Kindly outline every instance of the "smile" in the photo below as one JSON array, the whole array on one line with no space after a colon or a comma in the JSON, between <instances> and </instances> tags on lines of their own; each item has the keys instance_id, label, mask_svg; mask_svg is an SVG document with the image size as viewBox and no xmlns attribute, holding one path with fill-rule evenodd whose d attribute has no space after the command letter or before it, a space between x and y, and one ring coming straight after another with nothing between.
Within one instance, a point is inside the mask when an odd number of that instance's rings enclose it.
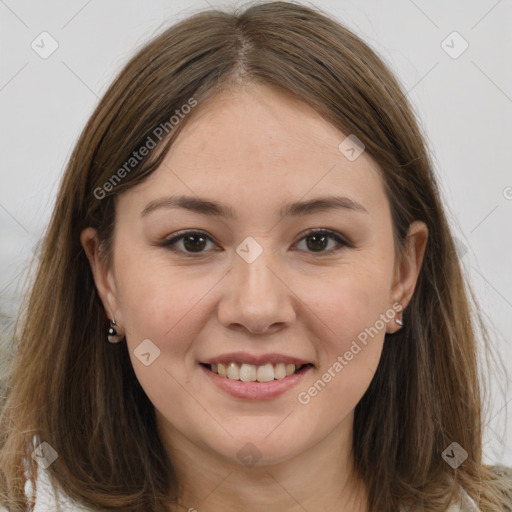
<instances>
[{"instance_id":1,"label":"smile","mask_svg":"<svg viewBox=\"0 0 512 512\"><path fill-rule=\"evenodd\" d=\"M309 363L298 366L291 363L281 363L273 364L269 363L257 366L252 364L233 362L226 363L222 363L206 365L210 371L224 378L245 382L269 382L275 380L281 380L301 370L307 366L312 366Z\"/></svg>"},{"instance_id":2,"label":"smile","mask_svg":"<svg viewBox=\"0 0 512 512\"><path fill-rule=\"evenodd\" d=\"M309 363L297 366L291 363L280 363L257 365L232 361L228 363L214 363L210 364L200 363L199 367L210 381L221 391L234 397L249 400L262 400L274 398L299 385L308 373L314 369L314 365Z\"/></svg>"}]
</instances>

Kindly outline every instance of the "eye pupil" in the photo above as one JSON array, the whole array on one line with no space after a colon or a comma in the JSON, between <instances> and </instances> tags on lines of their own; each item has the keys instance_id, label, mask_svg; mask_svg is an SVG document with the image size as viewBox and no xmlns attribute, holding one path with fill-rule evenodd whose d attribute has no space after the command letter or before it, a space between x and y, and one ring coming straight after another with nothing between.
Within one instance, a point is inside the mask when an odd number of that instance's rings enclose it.
<instances>
[{"instance_id":1,"label":"eye pupil","mask_svg":"<svg viewBox=\"0 0 512 512\"><path fill-rule=\"evenodd\" d=\"M321 251L325 249L325 243L327 239L326 235L320 234L313 234L308 237L308 244L307 242L308 249L312 249L314 251L319 250L317 251ZM309 240L313 240L313 244L309 244ZM314 245L318 243L320 241L320 245Z\"/></svg>"},{"instance_id":2,"label":"eye pupil","mask_svg":"<svg viewBox=\"0 0 512 512\"><path fill-rule=\"evenodd\" d=\"M195 249L199 249L200 252L203 248L204 250L205 237L200 235L192 234L185 237L184 236L183 243L184 245L187 250L191 250L193 253ZM195 239L199 240L199 243L194 243L193 240ZM192 240L192 245L188 245L190 241L191 242Z\"/></svg>"}]
</instances>

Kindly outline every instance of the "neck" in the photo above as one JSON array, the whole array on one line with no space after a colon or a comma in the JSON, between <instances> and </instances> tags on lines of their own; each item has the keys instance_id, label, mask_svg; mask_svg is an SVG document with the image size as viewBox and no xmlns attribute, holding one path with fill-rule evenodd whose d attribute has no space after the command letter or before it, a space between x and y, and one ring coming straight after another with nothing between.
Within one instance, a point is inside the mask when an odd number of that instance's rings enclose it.
<instances>
[{"instance_id":1,"label":"neck","mask_svg":"<svg viewBox=\"0 0 512 512\"><path fill-rule=\"evenodd\" d=\"M172 511L205 512L238 512L242 509L246 512L280 512L284 510L288 512L368 512L367 489L354 470L351 446L352 430L352 417L349 417L318 444L283 462L275 464L258 463L252 466L243 465L193 443L168 424L160 429L177 476L181 492L178 498L179 505Z\"/></svg>"}]
</instances>

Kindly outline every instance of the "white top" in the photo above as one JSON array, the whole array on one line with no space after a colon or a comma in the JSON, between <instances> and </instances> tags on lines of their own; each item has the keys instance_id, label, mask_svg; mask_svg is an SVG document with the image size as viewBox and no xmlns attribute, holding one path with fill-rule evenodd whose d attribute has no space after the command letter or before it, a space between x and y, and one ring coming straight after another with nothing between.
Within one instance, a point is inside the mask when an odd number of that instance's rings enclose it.
<instances>
[{"instance_id":1,"label":"white top","mask_svg":"<svg viewBox=\"0 0 512 512\"><path fill-rule=\"evenodd\" d=\"M36 484L36 498L33 512L50 512L55 510L56 504L57 501L50 481L46 470L38 468ZM75 502L61 490L59 485L57 484L59 491L58 495L59 499L58 502L60 505L62 512L95 512L92 510L84 507ZM29 497L33 497L33 491L31 482L28 479L25 486L25 494Z\"/></svg>"},{"instance_id":2,"label":"white top","mask_svg":"<svg viewBox=\"0 0 512 512\"><path fill-rule=\"evenodd\" d=\"M51 483L45 470L38 470L36 490L36 498L34 512L52 512L55 510L56 500ZM446 512L480 512L475 503L464 490L461 489L460 498L461 496L461 504L452 504ZM86 508L73 501L70 497L66 495L59 489L59 502L62 512L94 512L94 510ZM29 480L24 490L29 498L34 494ZM0 505L0 512L6 511Z\"/></svg>"}]
</instances>

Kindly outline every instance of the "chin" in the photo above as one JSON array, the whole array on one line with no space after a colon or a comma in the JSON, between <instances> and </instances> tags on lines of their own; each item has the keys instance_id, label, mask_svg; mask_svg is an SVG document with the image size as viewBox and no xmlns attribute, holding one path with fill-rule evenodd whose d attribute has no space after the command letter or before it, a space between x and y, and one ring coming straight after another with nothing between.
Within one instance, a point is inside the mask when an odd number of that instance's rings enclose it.
<instances>
[{"instance_id":1,"label":"chin","mask_svg":"<svg viewBox=\"0 0 512 512\"><path fill-rule=\"evenodd\" d=\"M294 432L284 428L281 432L276 432L277 421L270 429L266 424L264 430L256 429L240 431L230 430L233 437L224 438L221 443L208 443L211 449L229 461L247 467L276 465L286 461L292 459L309 448L308 442L311 438L303 432Z\"/></svg>"}]
</instances>

